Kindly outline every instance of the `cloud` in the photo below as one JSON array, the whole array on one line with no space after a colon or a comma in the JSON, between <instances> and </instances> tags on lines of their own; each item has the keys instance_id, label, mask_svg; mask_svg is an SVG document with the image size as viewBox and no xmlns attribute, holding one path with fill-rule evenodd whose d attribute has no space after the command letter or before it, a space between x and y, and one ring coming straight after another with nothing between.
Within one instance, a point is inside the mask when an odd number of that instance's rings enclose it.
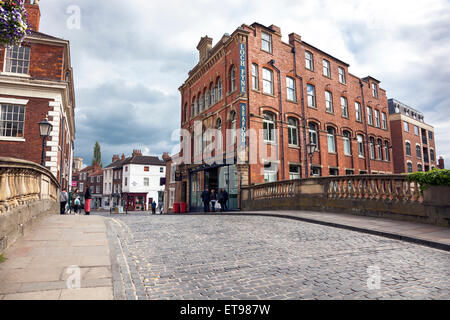
<instances>
[{"instance_id":1,"label":"cloud","mask_svg":"<svg viewBox=\"0 0 450 320\"><path fill-rule=\"evenodd\" d=\"M180 97L178 89L197 62L198 56L196 46L201 36L210 35L216 43L224 33L230 33L243 23L250 24L256 21L266 25L275 24L281 28L285 42L290 32L301 34L303 40L350 64L350 72L359 76L371 75L380 80L389 97L395 98L424 113L426 122L435 127L437 154L443 154L450 161L450 139L447 121L450 111L450 102L447 97L450 80L450 3L445 0L413 1L399 0L358 1L348 0L341 1L323 0L318 1L298 0L259 1L255 0L240 1L234 0L210 1L203 0L179 1L172 0L160 1L135 0L126 2L115 0L81 0L70 2L81 8L81 29L68 29L66 23L69 16L66 12L69 3L56 0L42 0L41 4L41 31L70 40L75 79L77 106L76 112L77 124L76 153L90 160L95 140L101 141L105 164L113 153L130 153L133 148L140 148L156 154L171 150L175 143L170 140L172 130L178 128L180 123Z\"/></svg>"}]
</instances>

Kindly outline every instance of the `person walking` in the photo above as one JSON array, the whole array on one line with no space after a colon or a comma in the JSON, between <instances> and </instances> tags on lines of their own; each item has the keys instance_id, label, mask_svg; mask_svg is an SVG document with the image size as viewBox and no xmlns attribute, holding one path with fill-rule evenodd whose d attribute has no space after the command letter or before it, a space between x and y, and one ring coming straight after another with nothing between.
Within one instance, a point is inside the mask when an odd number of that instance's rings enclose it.
<instances>
[{"instance_id":1,"label":"person walking","mask_svg":"<svg viewBox=\"0 0 450 320\"><path fill-rule=\"evenodd\" d=\"M229 196L228 192L224 189L221 190L223 190L222 194L223 192L223 197L222 212L228 211L227 202L229 198Z\"/></svg>"},{"instance_id":2,"label":"person walking","mask_svg":"<svg viewBox=\"0 0 450 320\"><path fill-rule=\"evenodd\" d=\"M157 205L155 201L153 201L151 205L152 207L152 214L156 214L156 205Z\"/></svg>"},{"instance_id":3,"label":"person walking","mask_svg":"<svg viewBox=\"0 0 450 320\"><path fill-rule=\"evenodd\" d=\"M210 193L208 188L204 188L206 189L202 192L201 197L202 200L204 205L204 211L205 213L209 212L210 198Z\"/></svg>"},{"instance_id":4,"label":"person walking","mask_svg":"<svg viewBox=\"0 0 450 320\"><path fill-rule=\"evenodd\" d=\"M60 214L63 215L66 213L66 207L68 199L68 194L64 187L60 194Z\"/></svg>"},{"instance_id":5,"label":"person walking","mask_svg":"<svg viewBox=\"0 0 450 320\"><path fill-rule=\"evenodd\" d=\"M220 212L224 212L224 189L220 189L219 192L218 202L220 203L221 209L220 207Z\"/></svg>"},{"instance_id":6,"label":"person walking","mask_svg":"<svg viewBox=\"0 0 450 320\"><path fill-rule=\"evenodd\" d=\"M159 214L163 214L163 202L159 202L158 205L159 210Z\"/></svg>"},{"instance_id":7,"label":"person walking","mask_svg":"<svg viewBox=\"0 0 450 320\"><path fill-rule=\"evenodd\" d=\"M85 209L84 207L85 213L86 215L90 215L90 204L92 196L91 195L90 189L88 186L85 193Z\"/></svg>"},{"instance_id":8,"label":"person walking","mask_svg":"<svg viewBox=\"0 0 450 320\"><path fill-rule=\"evenodd\" d=\"M215 208L217 200L217 195L214 189L213 190L212 188L210 197L211 207L211 211L214 212L216 211L216 208Z\"/></svg>"},{"instance_id":9,"label":"person walking","mask_svg":"<svg viewBox=\"0 0 450 320\"><path fill-rule=\"evenodd\" d=\"M79 196L76 196L75 200L74 201L74 211L75 215L78 215L79 211L79 210L81 203Z\"/></svg>"}]
</instances>

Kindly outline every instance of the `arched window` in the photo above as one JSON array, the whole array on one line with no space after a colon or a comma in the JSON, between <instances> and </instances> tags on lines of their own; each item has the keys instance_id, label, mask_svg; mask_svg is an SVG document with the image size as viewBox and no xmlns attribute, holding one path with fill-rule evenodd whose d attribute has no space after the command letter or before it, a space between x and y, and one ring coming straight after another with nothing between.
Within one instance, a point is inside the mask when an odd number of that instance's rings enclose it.
<instances>
[{"instance_id":1,"label":"arched window","mask_svg":"<svg viewBox=\"0 0 450 320\"><path fill-rule=\"evenodd\" d=\"M386 140L384 145L385 155L385 159L386 161L390 161L389 145L389 142L387 141Z\"/></svg>"},{"instance_id":2,"label":"arched window","mask_svg":"<svg viewBox=\"0 0 450 320\"><path fill-rule=\"evenodd\" d=\"M418 171L421 172L423 171L423 168L422 164L419 163L418 166Z\"/></svg>"},{"instance_id":3,"label":"arched window","mask_svg":"<svg viewBox=\"0 0 450 320\"><path fill-rule=\"evenodd\" d=\"M236 88L236 76L235 65L231 66L229 75L230 79L230 92L233 92Z\"/></svg>"},{"instance_id":4,"label":"arched window","mask_svg":"<svg viewBox=\"0 0 450 320\"><path fill-rule=\"evenodd\" d=\"M186 102L184 108L184 114L183 112L184 117L183 122L186 122L188 119L188 105Z\"/></svg>"},{"instance_id":5,"label":"arched window","mask_svg":"<svg viewBox=\"0 0 450 320\"><path fill-rule=\"evenodd\" d=\"M408 173L412 173L413 171L413 167L411 162L407 162L407 171Z\"/></svg>"},{"instance_id":6,"label":"arched window","mask_svg":"<svg viewBox=\"0 0 450 320\"><path fill-rule=\"evenodd\" d=\"M230 144L233 144L233 146L236 142L236 138L237 134L236 129L236 113L235 111L231 111L230 115L230 119L231 127L230 125L231 133L231 139Z\"/></svg>"},{"instance_id":7,"label":"arched window","mask_svg":"<svg viewBox=\"0 0 450 320\"><path fill-rule=\"evenodd\" d=\"M273 113L269 112L264 112L263 115L263 125L264 141L267 142L275 142L275 116Z\"/></svg>"},{"instance_id":8,"label":"arched window","mask_svg":"<svg viewBox=\"0 0 450 320\"><path fill-rule=\"evenodd\" d=\"M383 148L382 141L383 140L379 139L377 141L377 158L380 160L384 159L383 158Z\"/></svg>"},{"instance_id":9,"label":"arched window","mask_svg":"<svg viewBox=\"0 0 450 320\"><path fill-rule=\"evenodd\" d=\"M193 116L197 115L198 113L198 102L196 98L194 96L193 109Z\"/></svg>"},{"instance_id":10,"label":"arched window","mask_svg":"<svg viewBox=\"0 0 450 320\"><path fill-rule=\"evenodd\" d=\"M369 140L370 157L370 159L374 159L375 157L375 142L373 137L370 137Z\"/></svg>"},{"instance_id":11,"label":"arched window","mask_svg":"<svg viewBox=\"0 0 450 320\"><path fill-rule=\"evenodd\" d=\"M364 157L365 156L364 145L364 138L361 134L357 135L358 149L358 153L360 157Z\"/></svg>"},{"instance_id":12,"label":"arched window","mask_svg":"<svg viewBox=\"0 0 450 320\"><path fill-rule=\"evenodd\" d=\"M200 113L204 111L204 99L202 94L200 94L199 97L199 108L198 112Z\"/></svg>"},{"instance_id":13,"label":"arched window","mask_svg":"<svg viewBox=\"0 0 450 320\"><path fill-rule=\"evenodd\" d=\"M223 97L222 82L221 78L219 77L216 82L216 88L217 92L216 97L217 95L217 101L220 101L222 98Z\"/></svg>"},{"instance_id":14,"label":"arched window","mask_svg":"<svg viewBox=\"0 0 450 320\"><path fill-rule=\"evenodd\" d=\"M221 118L218 118L216 121L216 130L218 131L217 133L218 135L216 137L216 145L217 149L221 149L222 147L222 122Z\"/></svg>"},{"instance_id":15,"label":"arched window","mask_svg":"<svg viewBox=\"0 0 450 320\"><path fill-rule=\"evenodd\" d=\"M327 126L327 138L328 148L328 152L333 153L337 152L336 151L335 138L335 130L334 128L329 126L328 128Z\"/></svg>"},{"instance_id":16,"label":"arched window","mask_svg":"<svg viewBox=\"0 0 450 320\"><path fill-rule=\"evenodd\" d=\"M318 139L318 126L315 122L311 122L307 125L309 126L309 142L315 144L317 149L319 148Z\"/></svg>"},{"instance_id":17,"label":"arched window","mask_svg":"<svg viewBox=\"0 0 450 320\"><path fill-rule=\"evenodd\" d=\"M406 154L407 156L411 156L411 146L409 142L406 142Z\"/></svg>"},{"instance_id":18,"label":"arched window","mask_svg":"<svg viewBox=\"0 0 450 320\"><path fill-rule=\"evenodd\" d=\"M211 83L210 86L210 104L211 106L215 104L216 100L216 91L213 83Z\"/></svg>"},{"instance_id":19,"label":"arched window","mask_svg":"<svg viewBox=\"0 0 450 320\"><path fill-rule=\"evenodd\" d=\"M211 106L210 101L210 94L208 89L205 89L204 97L205 101L205 109L209 108L210 104Z\"/></svg>"},{"instance_id":20,"label":"arched window","mask_svg":"<svg viewBox=\"0 0 450 320\"><path fill-rule=\"evenodd\" d=\"M422 156L421 149L420 145L416 145L416 150L417 158L421 159Z\"/></svg>"},{"instance_id":21,"label":"arched window","mask_svg":"<svg viewBox=\"0 0 450 320\"><path fill-rule=\"evenodd\" d=\"M288 119L288 144L291 145L298 146L298 123L297 119L290 117Z\"/></svg>"},{"instance_id":22,"label":"arched window","mask_svg":"<svg viewBox=\"0 0 450 320\"><path fill-rule=\"evenodd\" d=\"M351 151L351 133L348 131L343 131L343 135L344 149L344 154L348 156L349 156L352 154Z\"/></svg>"}]
</instances>

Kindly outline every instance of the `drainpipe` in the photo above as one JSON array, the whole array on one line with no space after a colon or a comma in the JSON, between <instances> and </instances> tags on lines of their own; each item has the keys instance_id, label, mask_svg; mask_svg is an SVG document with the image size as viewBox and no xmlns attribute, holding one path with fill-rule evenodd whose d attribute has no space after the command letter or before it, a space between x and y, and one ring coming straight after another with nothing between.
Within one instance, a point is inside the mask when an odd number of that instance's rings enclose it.
<instances>
[{"instance_id":1,"label":"drainpipe","mask_svg":"<svg viewBox=\"0 0 450 320\"><path fill-rule=\"evenodd\" d=\"M62 188L63 186L63 165L64 153L65 135L65 116L63 116L62 121L62 144L61 151L60 170L60 184Z\"/></svg>"},{"instance_id":2,"label":"drainpipe","mask_svg":"<svg viewBox=\"0 0 450 320\"><path fill-rule=\"evenodd\" d=\"M275 69L276 69L278 73L279 85L279 100L281 120L280 126L281 128L281 152L282 170L283 180L285 180L285 171L284 150L284 133L283 122L284 116L283 111L282 100L281 79L281 73L279 69L275 66L275 60L273 59L269 61L269 65L270 65Z\"/></svg>"},{"instance_id":3,"label":"drainpipe","mask_svg":"<svg viewBox=\"0 0 450 320\"><path fill-rule=\"evenodd\" d=\"M307 143L307 139L306 136L307 136L306 127L307 123L306 118L304 102L304 95L303 78L297 74L296 65L296 52L295 47L293 47L291 52L293 53L294 67L294 71L295 77L299 79L300 80L301 94L301 101L303 129L303 148L304 152L305 168L305 178L309 177L308 164L308 156L306 148ZM300 149L300 161L301 159L301 151Z\"/></svg>"},{"instance_id":4,"label":"drainpipe","mask_svg":"<svg viewBox=\"0 0 450 320\"><path fill-rule=\"evenodd\" d=\"M366 150L367 154L366 155L367 173L370 174L370 168L371 170L370 163L370 159L369 140L367 122L367 118L365 102L363 89L364 85L361 79L359 79L359 82L361 90L362 104L364 121L364 125L366 137Z\"/></svg>"}]
</instances>

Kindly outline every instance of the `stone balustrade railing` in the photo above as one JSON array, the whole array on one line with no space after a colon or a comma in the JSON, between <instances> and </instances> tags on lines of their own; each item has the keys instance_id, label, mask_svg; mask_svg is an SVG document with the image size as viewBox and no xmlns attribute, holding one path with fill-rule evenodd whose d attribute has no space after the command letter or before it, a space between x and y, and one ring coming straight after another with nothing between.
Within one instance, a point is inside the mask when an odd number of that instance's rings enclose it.
<instances>
[{"instance_id":1,"label":"stone balustrade railing","mask_svg":"<svg viewBox=\"0 0 450 320\"><path fill-rule=\"evenodd\" d=\"M33 162L11 158L0 157L0 214L13 210L14 208L34 201L47 199L57 201L59 183L51 173L45 168Z\"/></svg>"}]
</instances>

